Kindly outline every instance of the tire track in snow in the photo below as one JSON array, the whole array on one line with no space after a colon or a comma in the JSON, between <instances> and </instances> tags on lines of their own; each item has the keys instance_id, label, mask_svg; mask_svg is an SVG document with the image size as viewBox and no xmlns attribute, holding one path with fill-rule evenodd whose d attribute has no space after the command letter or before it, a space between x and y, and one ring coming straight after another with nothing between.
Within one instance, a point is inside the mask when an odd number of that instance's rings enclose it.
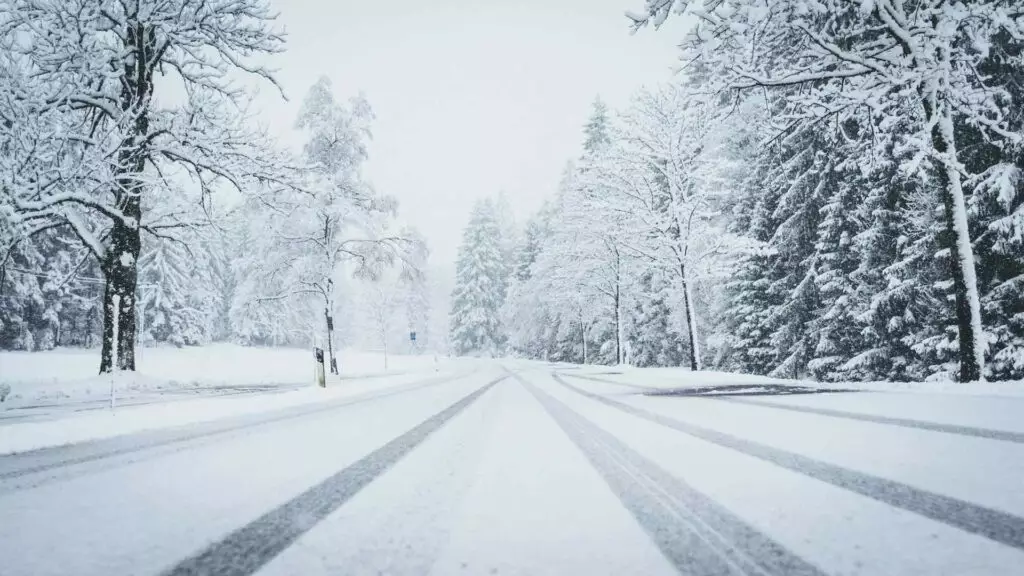
<instances>
[{"instance_id":1,"label":"tire track in snow","mask_svg":"<svg viewBox=\"0 0 1024 576\"><path fill-rule=\"evenodd\" d=\"M0 492L37 486L48 481L63 478L51 477L20 485L6 482L26 476L161 448L170 447L186 448L194 443L265 425L299 418L445 383L462 378L468 374L458 374L431 378L375 393L345 398L330 402L296 406L276 411L252 414L204 423L127 435L0 456Z\"/></svg>"},{"instance_id":2,"label":"tire track in snow","mask_svg":"<svg viewBox=\"0 0 1024 576\"><path fill-rule=\"evenodd\" d=\"M700 439L771 463L792 471L954 527L1024 551L1024 518L962 500L921 489L899 482L875 476L810 458L805 456L678 420L586 391L572 385L553 373L555 380L572 391L637 417L645 419Z\"/></svg>"},{"instance_id":3,"label":"tire track in snow","mask_svg":"<svg viewBox=\"0 0 1024 576\"><path fill-rule=\"evenodd\" d=\"M731 513L723 507L581 416L559 401L514 375L537 400L587 458L619 499L644 529L669 561L683 574L722 575L791 575L818 576L824 573Z\"/></svg>"},{"instance_id":4,"label":"tire track in snow","mask_svg":"<svg viewBox=\"0 0 1024 576\"><path fill-rule=\"evenodd\" d=\"M643 393L657 391L658 389L646 386L639 385L620 382L609 379L588 375L578 374L565 374L567 376L578 379L582 379L602 383L610 384L641 391Z\"/></svg>"},{"instance_id":5,"label":"tire track in snow","mask_svg":"<svg viewBox=\"0 0 1024 576\"><path fill-rule=\"evenodd\" d=\"M230 534L164 572L164 576L188 576L214 574L221 576L243 576L253 574L396 463L445 423L460 413L487 391L508 376L502 376L485 385L349 466L290 500Z\"/></svg>"},{"instance_id":6,"label":"tire track in snow","mask_svg":"<svg viewBox=\"0 0 1024 576\"><path fill-rule=\"evenodd\" d=\"M731 402L759 407L820 415L839 418L939 432L974 437L1018 443L1024 443L1024 433L932 422L920 420L875 415L825 408L800 406L770 402L765 402L746 398L720 397L707 397L720 401Z\"/></svg>"}]
</instances>

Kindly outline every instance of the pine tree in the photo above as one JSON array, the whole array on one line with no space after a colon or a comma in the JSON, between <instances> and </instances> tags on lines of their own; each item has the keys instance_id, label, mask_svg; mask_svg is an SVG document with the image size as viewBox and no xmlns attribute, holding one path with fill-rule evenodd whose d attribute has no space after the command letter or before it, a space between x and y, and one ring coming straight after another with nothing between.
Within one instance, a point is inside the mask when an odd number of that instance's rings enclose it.
<instances>
[{"instance_id":1,"label":"pine tree","mask_svg":"<svg viewBox=\"0 0 1024 576\"><path fill-rule=\"evenodd\" d=\"M592 105L592 113L584 127L584 142L583 146L585 155L593 154L604 148L610 144L611 140L609 133L609 123L607 107L600 97L596 97Z\"/></svg>"},{"instance_id":2,"label":"pine tree","mask_svg":"<svg viewBox=\"0 0 1024 576\"><path fill-rule=\"evenodd\" d=\"M682 338L674 321L669 301L671 290L671 283L665 279L660 271L648 269L640 277L637 294L633 301L627 337L630 364L641 367L658 366L679 366L685 361L685 355L682 345Z\"/></svg>"},{"instance_id":3,"label":"pine tree","mask_svg":"<svg viewBox=\"0 0 1024 576\"><path fill-rule=\"evenodd\" d=\"M477 202L463 234L456 265L456 285L452 295L452 307L450 315L450 345L455 353L461 355L499 355L503 350L504 338L501 332L500 313L503 302L503 279L505 265L502 259L501 236L493 204L488 198Z\"/></svg>"},{"instance_id":4,"label":"pine tree","mask_svg":"<svg viewBox=\"0 0 1024 576\"><path fill-rule=\"evenodd\" d=\"M166 342L177 346L205 344L212 340L219 307L219 299L214 287L210 266L210 250L198 249L204 242L194 241L197 250L189 250L184 242L161 241L157 239L145 242L139 264L140 276L139 288L141 313L145 332L140 337L159 342Z\"/></svg>"},{"instance_id":5,"label":"pine tree","mask_svg":"<svg viewBox=\"0 0 1024 576\"><path fill-rule=\"evenodd\" d=\"M1006 146L1005 142L990 137L976 125L962 119L956 125L958 141L963 142L961 155L967 172L976 175L965 182L965 189L970 193L968 214L971 219L971 232L978 260L978 280L982 298L982 310L988 338L990 362L987 366L987 378L1000 380L1024 378L1024 176L1024 145ZM1021 133L1024 126L1024 66L1020 65L1024 49L1024 41L1004 30L995 35L988 50L988 56L978 67L982 75L998 86L1008 104L1006 122L1013 131Z\"/></svg>"},{"instance_id":6,"label":"pine tree","mask_svg":"<svg viewBox=\"0 0 1024 576\"><path fill-rule=\"evenodd\" d=\"M817 292L822 308L809 325L814 345L808 367L818 380L835 380L842 379L837 369L851 359L854 354L864 346L857 320L857 307L860 302L853 276L859 264L853 240L863 227L856 219L857 210L863 200L861 192L863 181L852 162L844 161L835 167L834 189L821 211L822 220L818 227L815 250L818 269L815 278Z\"/></svg>"}]
</instances>

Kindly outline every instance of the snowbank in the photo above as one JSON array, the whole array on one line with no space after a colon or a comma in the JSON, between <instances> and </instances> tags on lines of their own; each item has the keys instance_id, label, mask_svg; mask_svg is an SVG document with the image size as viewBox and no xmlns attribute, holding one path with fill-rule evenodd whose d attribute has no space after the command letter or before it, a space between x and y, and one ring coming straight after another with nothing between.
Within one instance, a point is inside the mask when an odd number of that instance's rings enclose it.
<instances>
[{"instance_id":1,"label":"snowbank","mask_svg":"<svg viewBox=\"0 0 1024 576\"><path fill-rule=\"evenodd\" d=\"M120 394L148 391L163 391L248 386L292 388L312 383L312 352L306 349L245 347L231 344L215 344L201 347L175 348L171 347L145 348L137 359L139 370L134 374L120 375L115 383ZM12 388L7 405L31 402L79 399L109 395L111 377L96 375L100 351L83 349L59 349L45 352L0 351L0 386L6 384ZM340 365L343 378L384 374L384 357L377 353L347 350L341 352ZM398 374L413 370L434 369L434 356L392 356L388 358L388 374Z\"/></svg>"},{"instance_id":2,"label":"snowbank","mask_svg":"<svg viewBox=\"0 0 1024 576\"><path fill-rule=\"evenodd\" d=\"M710 371L693 372L685 368L640 368L629 366L583 366L564 364L553 368L568 375L589 376L630 386L659 389L699 387L721 385L756 385L760 386L783 385L805 385L819 388L909 393L1024 397L1024 381L988 382L966 384L948 381L914 382L856 382L826 383L781 379L756 375Z\"/></svg>"},{"instance_id":3,"label":"snowbank","mask_svg":"<svg viewBox=\"0 0 1024 576\"><path fill-rule=\"evenodd\" d=\"M339 399L384 390L432 377L436 373L432 371L335 382L324 389L311 385L302 389L281 393L192 399L176 402L165 402L80 413L54 420L8 424L0 427L0 455L111 437L149 430L206 422L228 417L278 410L291 407ZM451 375L451 371L441 371L438 376Z\"/></svg>"}]
</instances>

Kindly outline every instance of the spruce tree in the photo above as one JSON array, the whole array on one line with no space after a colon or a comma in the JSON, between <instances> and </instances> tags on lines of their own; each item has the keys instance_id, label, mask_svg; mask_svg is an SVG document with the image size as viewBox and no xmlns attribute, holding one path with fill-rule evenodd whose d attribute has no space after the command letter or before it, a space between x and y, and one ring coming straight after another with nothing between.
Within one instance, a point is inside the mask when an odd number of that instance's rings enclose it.
<instances>
[{"instance_id":1,"label":"spruce tree","mask_svg":"<svg viewBox=\"0 0 1024 576\"><path fill-rule=\"evenodd\" d=\"M502 305L504 263L502 259L500 232L492 201L487 199L478 202L474 207L470 221L464 231L456 265L456 285L452 295L452 306L450 322L450 345L455 353L461 355L482 355L495 356L502 352L504 341L501 331L500 312Z\"/></svg>"}]
</instances>

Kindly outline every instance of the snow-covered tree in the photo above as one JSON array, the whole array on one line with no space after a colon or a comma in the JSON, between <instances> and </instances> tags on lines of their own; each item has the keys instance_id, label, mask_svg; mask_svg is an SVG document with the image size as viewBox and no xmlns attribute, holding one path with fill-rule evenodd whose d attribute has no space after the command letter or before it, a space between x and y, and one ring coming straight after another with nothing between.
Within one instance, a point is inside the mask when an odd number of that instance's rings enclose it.
<instances>
[{"instance_id":1,"label":"snow-covered tree","mask_svg":"<svg viewBox=\"0 0 1024 576\"><path fill-rule=\"evenodd\" d=\"M512 266L509 288L502 312L503 324L508 335L510 349L518 354L534 358L544 358L549 349L548 339L545 332L551 324L549 320L539 317L545 313L546 309L537 299L540 295L532 292L533 268L547 240L547 221L551 213L551 205L549 201L540 211L528 220L516 248Z\"/></svg>"},{"instance_id":2,"label":"snow-covered tree","mask_svg":"<svg viewBox=\"0 0 1024 576\"><path fill-rule=\"evenodd\" d=\"M530 264L522 263L510 307L505 316L513 319L513 338L519 347L536 348L529 341L547 342L545 353L553 359L616 364L624 361L627 299L631 289L630 257L621 244L625 214L608 209L609 205L582 183L581 169L573 168L565 173L558 197L543 218L544 223L533 238L541 244L535 254L529 246L523 256Z\"/></svg>"},{"instance_id":3,"label":"snow-covered tree","mask_svg":"<svg viewBox=\"0 0 1024 576\"><path fill-rule=\"evenodd\" d=\"M973 381L983 377L985 345L976 267L963 184L962 159L955 126L962 121L1006 146L1017 145L1023 136L1006 122L1011 102L998 76L981 68L998 34L1024 37L1024 21L1003 0L979 0L968 3L951 3L941 0L847 2L843 0L786 0L770 3L754 0L712 4L675 0L648 0L645 13L631 16L637 28L652 22L658 26L673 12L686 15L689 28L683 59L706 67L713 90L768 90L785 105L778 118L788 128L854 119L883 129L910 115L917 123L904 140L918 152L906 169L928 168L938 192L936 197L946 216L960 353L960 380Z\"/></svg>"},{"instance_id":4,"label":"snow-covered tree","mask_svg":"<svg viewBox=\"0 0 1024 576\"><path fill-rule=\"evenodd\" d=\"M196 249L189 248L184 239L175 241L145 238L139 264L139 312L140 326L145 328L139 340L148 339L159 342L167 342L177 346L203 344L212 340L219 307L219 294L215 291L210 262L211 252L200 242L192 242Z\"/></svg>"},{"instance_id":5,"label":"snow-covered tree","mask_svg":"<svg viewBox=\"0 0 1024 576\"><path fill-rule=\"evenodd\" d=\"M400 314L403 292L400 282L394 275L390 274L367 283L364 290L364 305L370 330L373 336L371 342L382 351L384 359L384 370L388 370L389 342L395 340L397 327L401 331L401 326L396 326Z\"/></svg>"},{"instance_id":6,"label":"snow-covered tree","mask_svg":"<svg viewBox=\"0 0 1024 576\"><path fill-rule=\"evenodd\" d=\"M607 147L611 143L611 138L609 132L610 126L607 106L599 96L593 101L591 115L584 127L584 141L583 146L585 154L593 154Z\"/></svg>"},{"instance_id":7,"label":"snow-covered tree","mask_svg":"<svg viewBox=\"0 0 1024 576\"><path fill-rule=\"evenodd\" d=\"M363 178L361 168L367 157L366 145L372 113L366 100L358 96L346 107L334 99L329 79L321 78L309 91L300 110L296 127L308 134L303 150L304 169L302 183L296 189L282 188L275 193L261 195L256 208L268 208L270 216L253 222L251 246L242 288L248 295L244 305L250 314L259 314L252 308L267 305L272 309L280 307L283 300L316 298L321 311L331 371L336 373L334 319L340 274L350 272L358 278L375 280L386 269L398 263L405 272L412 271L411 256L422 249L420 241L407 231L394 229L397 204L394 199L376 193Z\"/></svg>"},{"instance_id":8,"label":"snow-covered tree","mask_svg":"<svg viewBox=\"0 0 1024 576\"><path fill-rule=\"evenodd\" d=\"M590 155L581 174L590 202L604 204L603 213L617 214L618 225L604 224L605 229L619 228L618 242L624 251L647 266L659 268L659 278L674 279L675 293L681 301L681 314L690 367L698 371L702 366L700 348L704 336L700 327L696 289L701 282L710 282L719 271L716 261L742 243L724 228L723 212L730 189L725 181L735 163L734 134L743 134L743 130L729 131L732 125L714 121L712 106L697 96L689 85L673 84L651 91L642 91L627 110L623 112L612 133L611 144L604 153Z\"/></svg>"},{"instance_id":9,"label":"snow-covered tree","mask_svg":"<svg viewBox=\"0 0 1024 576\"><path fill-rule=\"evenodd\" d=\"M450 344L454 353L461 355L478 354L496 356L502 352L505 342L501 326L500 311L503 304L506 266L502 256L501 234L493 202L488 198L475 203L469 222L464 231L456 265L456 284L452 294L450 318Z\"/></svg>"},{"instance_id":10,"label":"snow-covered tree","mask_svg":"<svg viewBox=\"0 0 1024 576\"><path fill-rule=\"evenodd\" d=\"M253 181L277 179L279 164L260 135L239 126L242 91L234 82L240 73L271 78L259 62L282 48L282 38L272 27L274 16L264 0L170 0L163 2L132 2L2 0L0 7L3 32L0 51L0 115L6 127L0 134L0 178L2 214L19 238L58 228L70 231L98 263L106 282L103 304L103 342L100 371L135 368L136 289L142 233L163 239L203 218L211 193L223 184L247 191Z\"/></svg>"}]
</instances>

